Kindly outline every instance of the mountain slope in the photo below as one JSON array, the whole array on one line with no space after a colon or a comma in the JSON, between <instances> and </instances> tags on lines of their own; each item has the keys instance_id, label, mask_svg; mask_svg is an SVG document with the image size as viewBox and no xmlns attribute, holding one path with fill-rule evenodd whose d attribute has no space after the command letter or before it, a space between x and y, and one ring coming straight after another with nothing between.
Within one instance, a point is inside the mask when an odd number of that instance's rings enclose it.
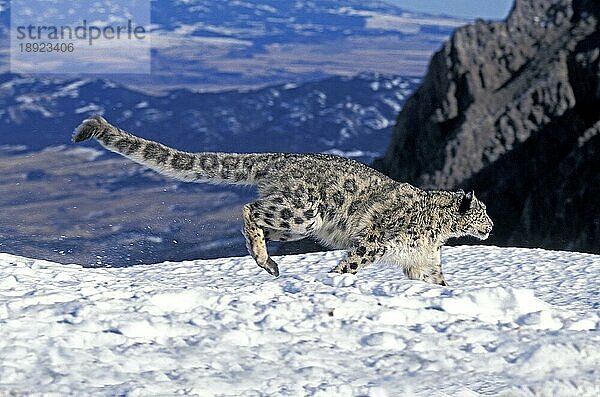
<instances>
[{"instance_id":1,"label":"mountain slope","mask_svg":"<svg viewBox=\"0 0 600 397\"><path fill-rule=\"evenodd\" d=\"M0 254L0 394L178 395L280 395L451 396L597 396L600 361L600 322L597 298L600 258L596 255L496 247L451 247L444 250L444 271L451 286L447 288L406 280L397 268L376 265L357 275L327 275L326 271L341 257L341 251L278 258L283 274L276 280L257 267L249 257L114 268L84 268Z\"/></svg>"},{"instance_id":2,"label":"mountain slope","mask_svg":"<svg viewBox=\"0 0 600 397\"><path fill-rule=\"evenodd\" d=\"M598 186L600 99L600 27L600 7L597 2L578 0L543 1L539 0L518 0L506 22L479 22L459 29L433 58L423 84L408 101L398 117L391 144L385 156L376 166L395 178L425 187L476 189L497 225L489 243L548 247L599 252L597 241L600 237L600 209L593 203L600 192Z\"/></svg>"},{"instance_id":3,"label":"mountain slope","mask_svg":"<svg viewBox=\"0 0 600 397\"><path fill-rule=\"evenodd\" d=\"M102 114L120 127L172 146L184 148L190 151L227 151L238 152L267 151L308 152L338 151L368 162L384 151L395 115L418 83L419 79L369 74L363 74L348 78L336 77L300 84L284 84L251 91L232 91L217 93L198 93L187 90L175 90L156 96L136 91L106 80L85 79L61 80L30 77L4 73L0 78L0 126L2 130L1 144L26 145L31 150L37 150L50 146L70 143L70 132L83 119L95 113Z\"/></svg>"}]
</instances>

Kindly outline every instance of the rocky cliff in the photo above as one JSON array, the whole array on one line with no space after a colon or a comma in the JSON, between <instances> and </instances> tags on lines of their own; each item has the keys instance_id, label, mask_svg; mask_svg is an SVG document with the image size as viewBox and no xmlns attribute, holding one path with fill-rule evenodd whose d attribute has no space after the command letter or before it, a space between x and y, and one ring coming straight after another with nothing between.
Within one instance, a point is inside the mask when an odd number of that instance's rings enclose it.
<instances>
[{"instance_id":1,"label":"rocky cliff","mask_svg":"<svg viewBox=\"0 0 600 397\"><path fill-rule=\"evenodd\" d=\"M487 203L490 214L497 224L490 243L531 246L600 252L600 2L592 0L517 0L505 22L478 22L458 29L433 57L422 85L406 103L397 120L391 143L384 158L377 161L375 166L396 179L409 182L424 188L473 189Z\"/></svg>"}]
</instances>

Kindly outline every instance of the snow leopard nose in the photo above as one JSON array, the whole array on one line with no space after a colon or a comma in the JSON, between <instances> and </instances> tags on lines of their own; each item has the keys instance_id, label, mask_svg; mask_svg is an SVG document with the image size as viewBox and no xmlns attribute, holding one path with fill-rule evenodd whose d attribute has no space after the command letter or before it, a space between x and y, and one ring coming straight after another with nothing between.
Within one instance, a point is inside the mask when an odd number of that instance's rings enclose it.
<instances>
[{"instance_id":1,"label":"snow leopard nose","mask_svg":"<svg viewBox=\"0 0 600 397\"><path fill-rule=\"evenodd\" d=\"M478 229L478 233L487 237L484 238L487 238L491 232L493 227L493 223L490 222L490 223Z\"/></svg>"}]
</instances>

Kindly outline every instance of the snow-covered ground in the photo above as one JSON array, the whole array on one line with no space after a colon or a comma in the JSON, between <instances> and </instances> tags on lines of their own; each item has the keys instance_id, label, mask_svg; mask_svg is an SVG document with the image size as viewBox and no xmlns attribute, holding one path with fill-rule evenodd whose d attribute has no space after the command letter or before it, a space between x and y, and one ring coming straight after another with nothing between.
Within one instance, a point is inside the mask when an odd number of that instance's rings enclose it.
<instances>
[{"instance_id":1,"label":"snow-covered ground","mask_svg":"<svg viewBox=\"0 0 600 397\"><path fill-rule=\"evenodd\" d=\"M468 246L444 249L444 268L449 288L407 280L397 268L380 264L356 276L326 274L343 253L333 252L279 257L282 275L275 280L246 257L134 266L127 268L86 268L0 254L0 395L136 395L363 396L600 396L600 256L595 255L524 249Z\"/></svg>"}]
</instances>

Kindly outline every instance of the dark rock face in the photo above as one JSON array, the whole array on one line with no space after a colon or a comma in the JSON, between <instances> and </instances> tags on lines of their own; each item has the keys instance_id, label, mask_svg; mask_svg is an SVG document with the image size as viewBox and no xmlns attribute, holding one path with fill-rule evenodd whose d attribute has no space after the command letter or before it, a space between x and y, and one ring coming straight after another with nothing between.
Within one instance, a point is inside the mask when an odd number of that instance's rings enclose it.
<instances>
[{"instance_id":1,"label":"dark rock face","mask_svg":"<svg viewBox=\"0 0 600 397\"><path fill-rule=\"evenodd\" d=\"M391 144L384 158L377 161L375 166L396 179L409 182L424 188L474 189L487 205L496 227L490 243L600 252L600 63L600 2L592 0L517 0L506 22L477 22L459 29L433 57L423 84L407 102L398 117Z\"/></svg>"}]
</instances>

